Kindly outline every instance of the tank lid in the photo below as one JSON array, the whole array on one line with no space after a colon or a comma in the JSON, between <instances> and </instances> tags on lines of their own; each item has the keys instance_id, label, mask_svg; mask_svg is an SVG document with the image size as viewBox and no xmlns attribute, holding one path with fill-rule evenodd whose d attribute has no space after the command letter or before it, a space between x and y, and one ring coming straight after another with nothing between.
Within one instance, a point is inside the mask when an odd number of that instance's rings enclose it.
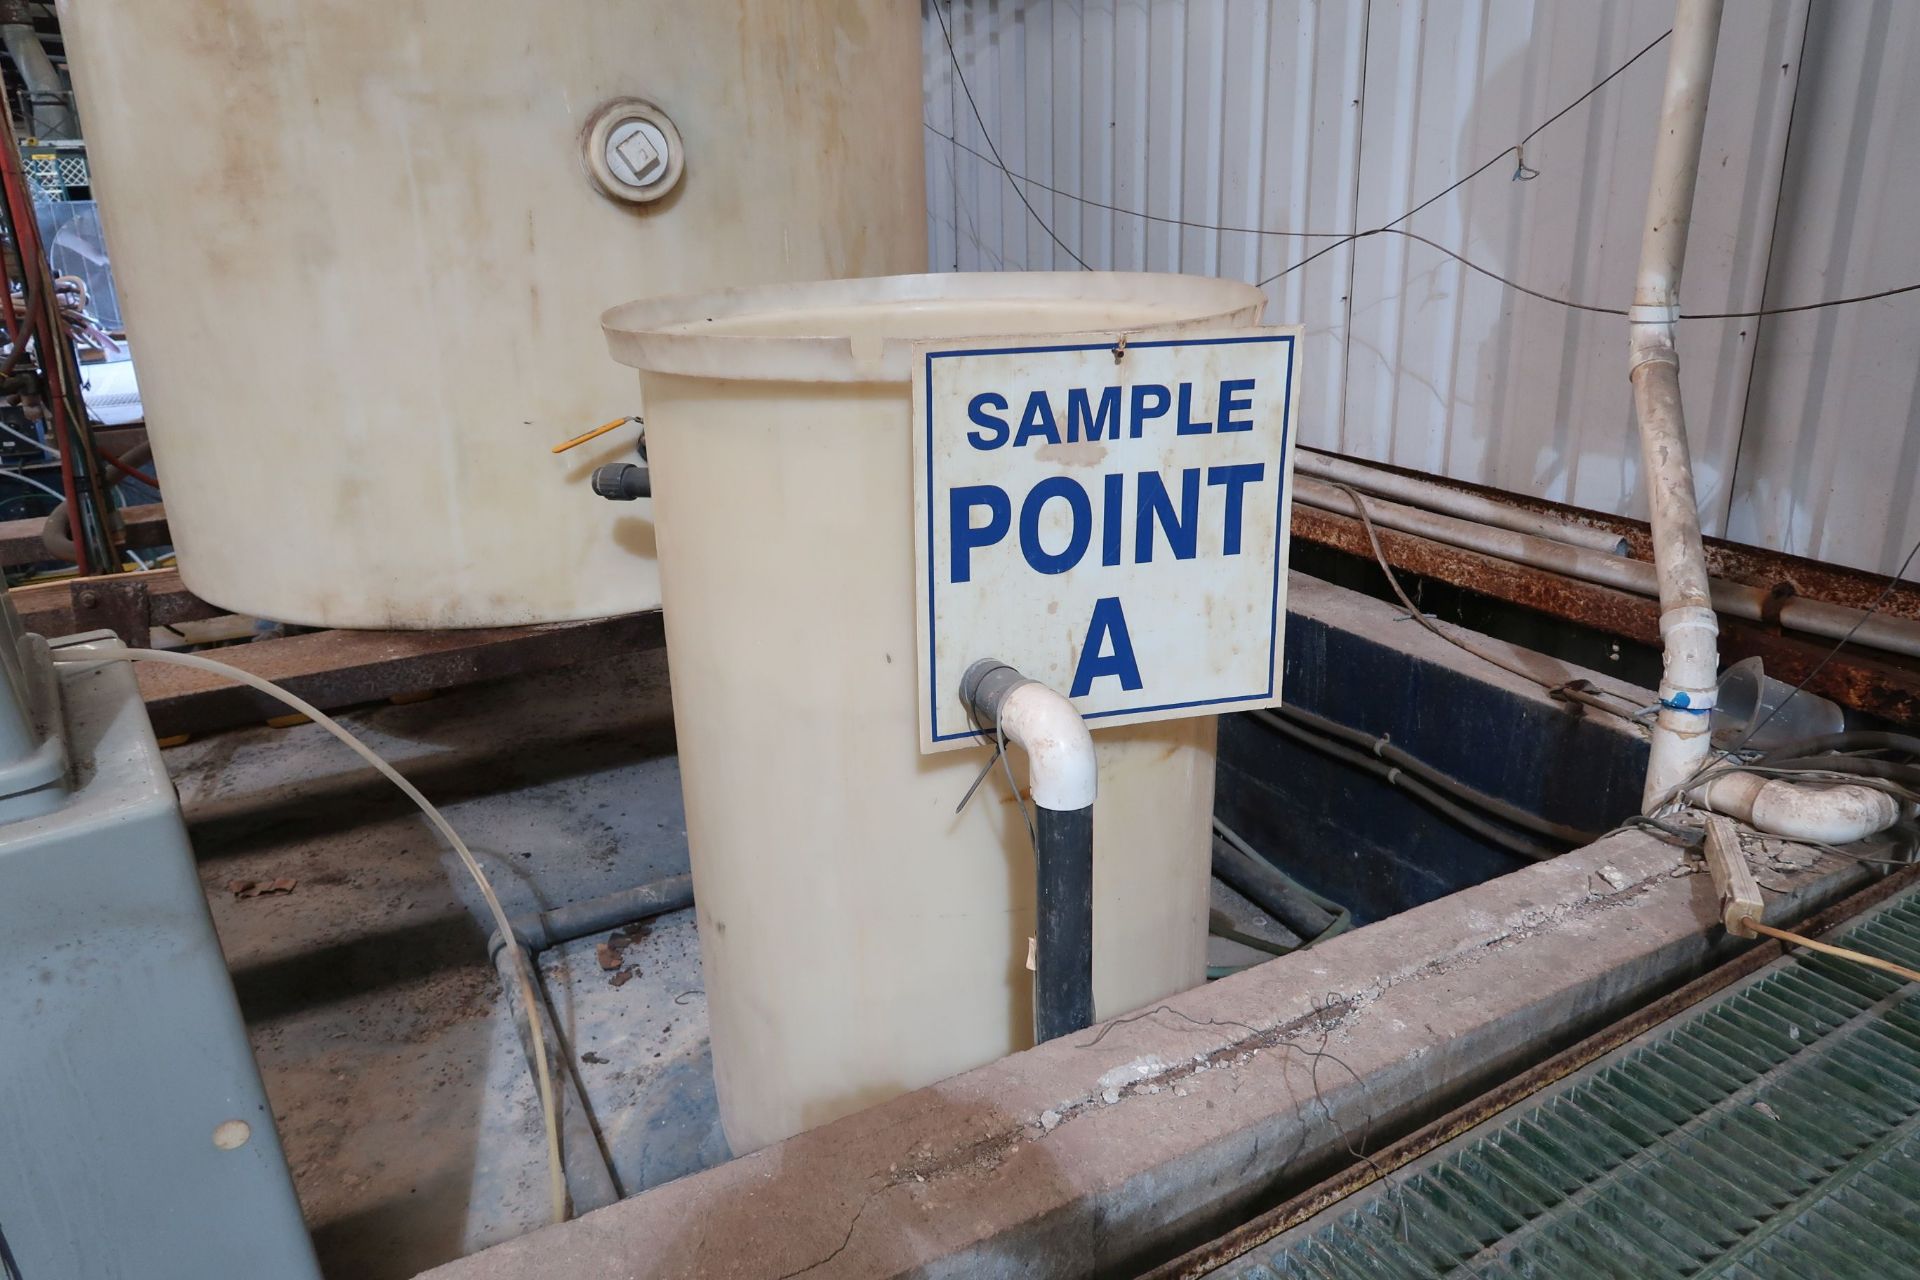
<instances>
[{"instance_id":1,"label":"tank lid","mask_svg":"<svg viewBox=\"0 0 1920 1280\"><path fill-rule=\"evenodd\" d=\"M1184 274L1093 272L997 272L909 275L740 288L639 300L610 309L601 318L613 359L642 370L720 379L816 382L905 382L911 377L913 343L932 340L991 339L1038 334L1106 337L1257 321L1267 299L1259 289L1246 282Z\"/></svg>"}]
</instances>

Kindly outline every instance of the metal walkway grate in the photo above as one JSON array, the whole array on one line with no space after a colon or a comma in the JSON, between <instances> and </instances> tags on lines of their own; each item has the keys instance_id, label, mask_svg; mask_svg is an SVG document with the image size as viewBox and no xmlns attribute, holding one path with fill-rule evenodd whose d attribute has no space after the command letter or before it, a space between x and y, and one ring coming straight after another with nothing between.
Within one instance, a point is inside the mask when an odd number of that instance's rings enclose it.
<instances>
[{"instance_id":1,"label":"metal walkway grate","mask_svg":"<svg viewBox=\"0 0 1920 1280\"><path fill-rule=\"evenodd\" d=\"M1857 965L1803 951L1770 967L1436 1150L1431 1155L1212 1273L1241 1280L1330 1280L1430 1276L1529 1277L1876 1277L1920 1275L1920 1009L1908 984ZM1920 894L1910 893L1843 931L1853 947L1920 966Z\"/></svg>"}]
</instances>

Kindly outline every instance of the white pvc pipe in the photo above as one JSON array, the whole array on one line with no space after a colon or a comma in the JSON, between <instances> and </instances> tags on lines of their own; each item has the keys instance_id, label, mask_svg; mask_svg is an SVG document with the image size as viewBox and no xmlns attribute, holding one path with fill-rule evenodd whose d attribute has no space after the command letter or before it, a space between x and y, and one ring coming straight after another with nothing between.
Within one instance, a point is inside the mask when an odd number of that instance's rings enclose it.
<instances>
[{"instance_id":1,"label":"white pvc pipe","mask_svg":"<svg viewBox=\"0 0 1920 1280\"><path fill-rule=\"evenodd\" d=\"M1031 797L1038 807L1058 812L1070 812L1091 807L1096 797L1096 770L1092 738L1083 718L1068 699L1039 682L1030 681L1009 692L1001 706L997 723L1006 738L1026 751Z\"/></svg>"},{"instance_id":2,"label":"white pvc pipe","mask_svg":"<svg viewBox=\"0 0 1920 1280\"><path fill-rule=\"evenodd\" d=\"M1651 598L1660 594L1657 567L1646 562L1602 553L1548 539L1370 497L1365 508L1376 524L1459 547ZM1778 605L1775 615L1784 627L1831 639L1841 639L1859 623L1852 642L1920 658L1920 626L1908 619L1878 615L1863 619L1863 610L1791 597ZM1708 579L1712 603L1717 610L1750 621L1765 621L1770 594L1758 588L1722 579ZM1352 496L1330 484L1302 477L1295 483L1295 500L1300 504L1345 515L1356 511Z\"/></svg>"},{"instance_id":3,"label":"white pvc pipe","mask_svg":"<svg viewBox=\"0 0 1920 1280\"><path fill-rule=\"evenodd\" d=\"M1295 455L1295 469L1297 473L1324 480L1351 485L1358 489L1456 517L1614 555L1625 555L1626 541L1619 533L1523 509L1497 500L1431 481L1383 470L1362 462L1301 449Z\"/></svg>"},{"instance_id":4,"label":"white pvc pipe","mask_svg":"<svg viewBox=\"0 0 1920 1280\"><path fill-rule=\"evenodd\" d=\"M1674 331L1723 0L1678 0L1633 303L1629 313L1630 375L1638 424L1661 608L1660 629L1664 644L1659 710L1653 728L1642 806L1651 808L1699 771L1710 753L1710 723L1717 682L1717 632L1683 412Z\"/></svg>"},{"instance_id":5,"label":"white pvc pipe","mask_svg":"<svg viewBox=\"0 0 1920 1280\"><path fill-rule=\"evenodd\" d=\"M1717 777L1688 793L1694 803L1749 824L1763 832L1786 838L1844 845L1884 831L1900 818L1901 804L1886 792L1855 784L1839 784L1830 786L1768 778L1750 772L1734 772Z\"/></svg>"}]
</instances>

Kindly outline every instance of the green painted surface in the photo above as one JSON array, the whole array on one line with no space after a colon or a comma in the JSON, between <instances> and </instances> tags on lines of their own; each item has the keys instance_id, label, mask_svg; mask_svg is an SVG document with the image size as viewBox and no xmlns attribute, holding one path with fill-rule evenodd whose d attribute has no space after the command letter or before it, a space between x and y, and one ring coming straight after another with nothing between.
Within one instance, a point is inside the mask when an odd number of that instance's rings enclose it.
<instances>
[{"instance_id":1,"label":"green painted surface","mask_svg":"<svg viewBox=\"0 0 1920 1280\"><path fill-rule=\"evenodd\" d=\"M1711 999L1217 1272L1237 1280L1350 1280L1357 1277L1826 1277L1920 1276L1920 988L1854 964L1802 951ZM1911 892L1842 932L1842 944L1920 967L1920 895Z\"/></svg>"}]
</instances>

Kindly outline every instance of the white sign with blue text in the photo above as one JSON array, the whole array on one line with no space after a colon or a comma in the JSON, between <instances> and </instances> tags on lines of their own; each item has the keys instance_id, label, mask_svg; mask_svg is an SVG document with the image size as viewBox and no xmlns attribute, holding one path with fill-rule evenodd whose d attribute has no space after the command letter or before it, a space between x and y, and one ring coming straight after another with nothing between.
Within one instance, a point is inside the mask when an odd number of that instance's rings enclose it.
<instances>
[{"instance_id":1,"label":"white sign with blue text","mask_svg":"<svg viewBox=\"0 0 1920 1280\"><path fill-rule=\"evenodd\" d=\"M962 674L978 659L997 659L1069 696L1094 728L1279 704L1299 339L1297 327L1113 340L1038 338L919 348L913 377L921 749L930 753L979 741L958 692Z\"/></svg>"}]
</instances>

